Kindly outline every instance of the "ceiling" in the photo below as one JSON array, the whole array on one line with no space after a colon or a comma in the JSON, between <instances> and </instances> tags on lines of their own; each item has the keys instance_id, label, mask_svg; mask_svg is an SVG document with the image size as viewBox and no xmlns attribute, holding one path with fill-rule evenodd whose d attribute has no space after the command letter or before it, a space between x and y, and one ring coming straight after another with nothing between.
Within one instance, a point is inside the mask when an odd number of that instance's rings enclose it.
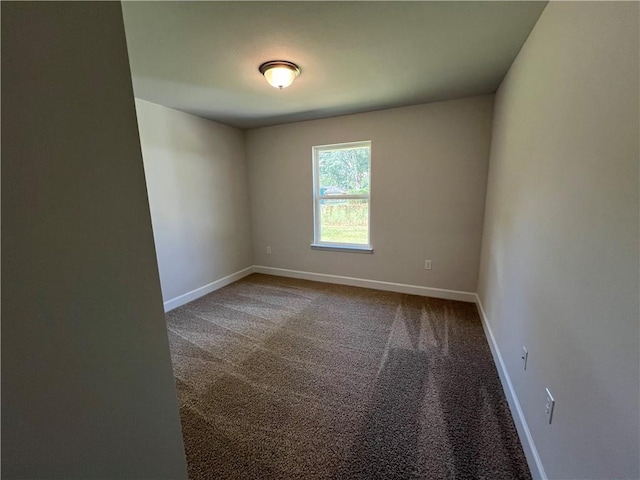
<instances>
[{"instance_id":1,"label":"ceiling","mask_svg":"<svg viewBox=\"0 0 640 480\"><path fill-rule=\"evenodd\" d=\"M160 2L122 2L135 97L244 129L374 110L494 93L547 2L456 2L395 1L391 2L312 2L300 1L268 2ZM269 60L289 60L299 65L302 72L293 85L280 91L268 85L258 70L259 64Z\"/></svg>"}]
</instances>

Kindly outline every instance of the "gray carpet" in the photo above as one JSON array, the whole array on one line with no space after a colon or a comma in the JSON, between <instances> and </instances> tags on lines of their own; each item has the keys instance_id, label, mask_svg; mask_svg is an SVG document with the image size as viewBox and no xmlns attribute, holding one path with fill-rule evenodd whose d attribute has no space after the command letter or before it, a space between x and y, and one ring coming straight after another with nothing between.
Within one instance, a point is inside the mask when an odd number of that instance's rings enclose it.
<instances>
[{"instance_id":1,"label":"gray carpet","mask_svg":"<svg viewBox=\"0 0 640 480\"><path fill-rule=\"evenodd\" d=\"M170 345L179 397L181 419L190 479L240 478L245 479L527 479L531 478L474 304L255 274L167 314Z\"/></svg>"}]
</instances>

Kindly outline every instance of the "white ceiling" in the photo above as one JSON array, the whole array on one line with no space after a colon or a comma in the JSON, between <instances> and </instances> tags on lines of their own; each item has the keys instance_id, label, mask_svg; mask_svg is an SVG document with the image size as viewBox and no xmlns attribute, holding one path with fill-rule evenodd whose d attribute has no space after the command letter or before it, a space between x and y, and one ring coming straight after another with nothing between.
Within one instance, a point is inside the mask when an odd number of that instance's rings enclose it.
<instances>
[{"instance_id":1,"label":"white ceiling","mask_svg":"<svg viewBox=\"0 0 640 480\"><path fill-rule=\"evenodd\" d=\"M547 2L458 2L454 1L436 2L293 2L157 2L122 2L135 96L239 128L250 128L491 93L495 92ZM291 87L280 91L268 85L257 69L262 62L279 59L292 61L300 66L302 73Z\"/></svg>"}]
</instances>

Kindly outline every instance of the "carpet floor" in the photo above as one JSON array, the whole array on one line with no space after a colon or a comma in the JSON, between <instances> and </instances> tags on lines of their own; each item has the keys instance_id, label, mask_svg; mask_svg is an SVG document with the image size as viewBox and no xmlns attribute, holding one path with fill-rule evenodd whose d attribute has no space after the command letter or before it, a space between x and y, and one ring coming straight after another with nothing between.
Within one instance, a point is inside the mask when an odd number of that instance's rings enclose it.
<instances>
[{"instance_id":1,"label":"carpet floor","mask_svg":"<svg viewBox=\"0 0 640 480\"><path fill-rule=\"evenodd\" d=\"M460 302L255 274L166 314L190 479L527 479L531 478L475 305Z\"/></svg>"}]
</instances>

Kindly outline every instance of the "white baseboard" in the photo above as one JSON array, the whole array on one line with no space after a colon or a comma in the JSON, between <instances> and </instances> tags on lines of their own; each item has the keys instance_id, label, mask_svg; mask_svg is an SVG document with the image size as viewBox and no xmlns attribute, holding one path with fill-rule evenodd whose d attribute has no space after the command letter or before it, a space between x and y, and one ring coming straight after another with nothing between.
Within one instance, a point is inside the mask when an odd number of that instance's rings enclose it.
<instances>
[{"instance_id":1,"label":"white baseboard","mask_svg":"<svg viewBox=\"0 0 640 480\"><path fill-rule=\"evenodd\" d=\"M513 419L533 478L537 480L547 480L547 476L537 450L519 401L509 375L504 361L497 343L490 326L480 299L476 293L476 304L478 308L482 324L503 386L503 388L511 410Z\"/></svg>"},{"instance_id":2,"label":"white baseboard","mask_svg":"<svg viewBox=\"0 0 640 480\"><path fill-rule=\"evenodd\" d=\"M239 271L172 299L164 303L165 313L254 273L258 273L309 280L327 283L354 286L410 294L475 303L478 309L484 331L493 356L522 446L534 479L547 480L547 476L531 434L499 348L488 321L483 307L479 297L476 293L412 285L342 276L325 274L254 265Z\"/></svg>"},{"instance_id":3,"label":"white baseboard","mask_svg":"<svg viewBox=\"0 0 640 480\"><path fill-rule=\"evenodd\" d=\"M403 293L475 303L476 301L476 293L443 289L396 283L358 278L317 273L278 268L254 265L254 272L258 273L309 280L327 283L337 284L360 287Z\"/></svg>"},{"instance_id":4,"label":"white baseboard","mask_svg":"<svg viewBox=\"0 0 640 480\"><path fill-rule=\"evenodd\" d=\"M229 275L203 286L167 301L164 304L164 310L167 312L181 306L205 295L230 284L254 272L254 267L251 266Z\"/></svg>"}]
</instances>

